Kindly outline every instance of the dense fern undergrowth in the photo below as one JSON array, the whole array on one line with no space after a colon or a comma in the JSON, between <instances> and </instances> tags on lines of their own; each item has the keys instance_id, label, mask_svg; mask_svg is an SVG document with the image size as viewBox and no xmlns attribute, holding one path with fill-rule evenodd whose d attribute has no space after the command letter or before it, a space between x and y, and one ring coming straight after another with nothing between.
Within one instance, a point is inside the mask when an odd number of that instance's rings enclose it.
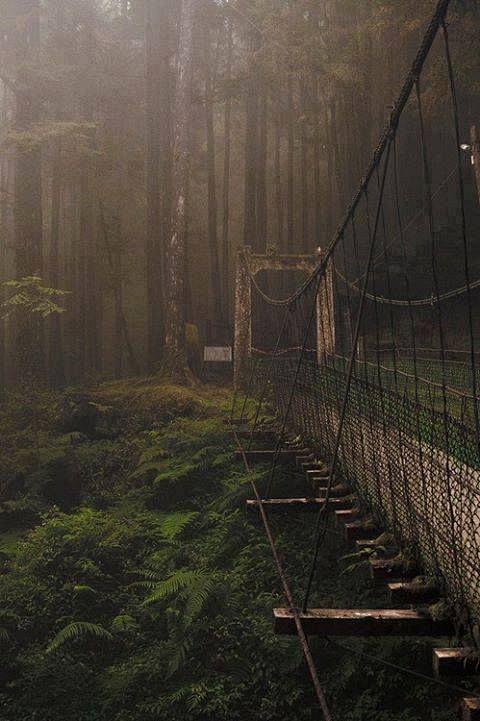
<instances>
[{"instance_id":1,"label":"dense fern undergrowth","mask_svg":"<svg viewBox=\"0 0 480 721\"><path fill-rule=\"evenodd\" d=\"M187 390L146 380L107 384L87 392L72 391L54 395L18 395L5 399L0 413L0 651L0 721L187 721L311 720L320 718L296 639L273 636L270 610L283 603L265 537L256 515L245 511L250 479L233 459L231 435L222 420L230 404L229 391L210 386ZM336 721L413 721L453 719L454 697L445 691L316 640L313 649ZM314 602L333 606L378 605L384 600L376 596L361 571L341 574L340 556L346 552L337 536L330 532L319 566ZM271 519L295 596L300 599L311 556L313 516L292 514ZM405 641L357 642L351 644L388 661L429 673L429 645ZM277 481L279 492L302 482L285 469ZM262 484L266 469L254 470L257 483Z\"/></svg>"}]
</instances>

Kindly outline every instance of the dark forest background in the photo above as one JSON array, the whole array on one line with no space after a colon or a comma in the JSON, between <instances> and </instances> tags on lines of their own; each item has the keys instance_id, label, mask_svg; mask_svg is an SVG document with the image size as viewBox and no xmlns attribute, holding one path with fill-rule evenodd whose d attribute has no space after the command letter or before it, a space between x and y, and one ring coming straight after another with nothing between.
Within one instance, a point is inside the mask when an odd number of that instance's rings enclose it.
<instances>
[{"instance_id":1,"label":"dark forest background","mask_svg":"<svg viewBox=\"0 0 480 721\"><path fill-rule=\"evenodd\" d=\"M157 370L163 362L166 311L171 307L167 282L176 172L180 163L188 170L186 193L187 231L180 314L189 325L189 343L215 343L230 342L232 334L233 275L236 250L245 243L262 252L274 246L285 252L311 252L328 244L367 164L432 11L433 1L353 0L238 0L227 2L200 0L193 4L190 51L183 130L189 144L186 157L176 158L176 93L179 80L179 2L169 0L2 0L0 19L1 98L0 239L2 281L26 279L27 297L49 302L43 321L32 320L32 313L5 313L0 340L0 372L4 388L31 373L55 386ZM480 8L476 2L456 2L450 16L452 46L459 87L462 129L469 143L469 128L480 118L480 61L476 31ZM430 138L441 182L456 159L443 153L451 126L440 121L449 95L441 52L433 51L424 92L428 127L437 125ZM412 150L407 127L399 161L405 165L402 188L414 188L419 166L407 163ZM4 285L4 300L21 306L21 286ZM476 212L477 196L466 156L470 208ZM454 258L458 240L449 244Z\"/></svg>"},{"instance_id":2,"label":"dark forest background","mask_svg":"<svg viewBox=\"0 0 480 721\"><path fill-rule=\"evenodd\" d=\"M0 652L0 721L313 721L319 714L299 646L272 633L271 610L283 603L268 544L257 515L245 511L253 479L264 496L271 487L271 463L247 473L234 459L232 432L224 421L239 397L218 383L182 383L199 370L202 345L232 342L235 256L245 244L260 252L313 253L329 244L363 175L437 3L429 0L0 0ZM350 227L337 250L332 266L336 354L325 366L333 375L354 349L362 363L362 388L375 376L392 418L423 445L450 447L451 456L478 467L471 439L476 407L457 398L477 383L466 350L480 348L480 255L478 251L480 162L472 166L471 127L480 125L479 1L452 0L447 21L458 97L468 248L462 248L457 145L442 33L438 36L420 79L435 225L430 234L415 93L404 110L396 143L399 197L394 197L389 176L369 290L398 299L424 299L410 317L404 306L367 302L357 345L352 332L370 239L365 196L356 213L358 239ZM453 721L457 716L459 690L431 682L431 645L414 639L357 639L347 653L319 637L310 645L334 718L344 721ZM352 556L337 529L331 528L319 558L311 607L384 608L386 595L372 584L362 559ZM302 599L311 565L315 517L272 514L272 530L295 598ZM254 345L271 351L286 309L268 307L256 296L253 303ZM274 485L279 497L310 495L304 472L279 464ZM291 312L283 343L298 348L310 293ZM241 396L241 414L270 424L273 409ZM273 295L288 295L301 277L286 282L259 276L259 284ZM444 338L433 301L432 265L437 267L439 293L457 292L441 304ZM448 408L452 432L437 429L438 407L446 411L445 381L454 386ZM371 392L363 394L364 413L386 411ZM401 208L406 243L399 242L395 200ZM439 340L445 341L449 365L437 361ZM367 187L374 208L378 174ZM418 549L403 548L405 566ZM431 613L451 613L441 601ZM466 645L479 644L478 626ZM467 258L472 288L465 289ZM327 387L339 394L338 380Z\"/></svg>"}]
</instances>

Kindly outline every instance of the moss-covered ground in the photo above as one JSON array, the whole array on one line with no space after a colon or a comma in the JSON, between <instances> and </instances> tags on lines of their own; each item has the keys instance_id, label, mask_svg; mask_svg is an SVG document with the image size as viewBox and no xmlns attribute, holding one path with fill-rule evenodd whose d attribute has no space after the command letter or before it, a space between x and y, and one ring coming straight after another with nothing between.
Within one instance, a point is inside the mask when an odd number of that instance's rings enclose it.
<instances>
[{"instance_id":1,"label":"moss-covered ground","mask_svg":"<svg viewBox=\"0 0 480 721\"><path fill-rule=\"evenodd\" d=\"M231 391L210 385L189 389L165 386L151 379L109 383L91 390L6 398L0 411L0 621L0 721L237 721L309 721L320 717L296 638L278 638L272 634L271 609L283 602L265 536L257 515L245 510L251 478L234 458L232 437L224 421L231 402ZM447 721L454 718L455 694L378 663L368 662L357 654L361 649L403 667L430 674L430 646L423 641L351 641L355 653L341 651L316 638L312 647L335 721ZM332 528L321 553L312 603L327 606L380 606L385 599L371 586L362 568L344 573L347 548ZM272 525L295 597L301 600L311 558L314 518L311 514L272 515ZM278 494L305 491L303 479L285 467L276 479ZM262 488L267 469L255 468L254 478Z\"/></svg>"}]
</instances>

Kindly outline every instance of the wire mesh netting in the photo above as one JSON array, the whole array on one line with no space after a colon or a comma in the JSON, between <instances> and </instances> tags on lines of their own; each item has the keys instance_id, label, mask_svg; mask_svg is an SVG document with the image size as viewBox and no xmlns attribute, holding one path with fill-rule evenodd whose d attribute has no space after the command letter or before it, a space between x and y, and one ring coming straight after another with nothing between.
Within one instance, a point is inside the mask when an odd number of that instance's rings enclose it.
<instances>
[{"instance_id":1,"label":"wire mesh netting","mask_svg":"<svg viewBox=\"0 0 480 721\"><path fill-rule=\"evenodd\" d=\"M479 404L480 318L476 312L480 299L480 256L473 242L480 229L478 196L474 168L461 148L463 136L469 130L462 126L447 26L442 24L422 72L413 73L408 91L393 113L389 129L334 241L326 250L314 273L300 283L288 297L289 287L274 286L277 296L288 295L283 302L269 298L273 285L253 278L256 329L250 371L259 398L272 398L279 418L311 441L337 474L348 480L380 522L420 558L426 572L440 579L462 618L480 619L480 467ZM430 77L444 76L449 98L440 108L426 108ZM430 146L441 136L445 150L441 158L430 156Z\"/></svg>"}]
</instances>

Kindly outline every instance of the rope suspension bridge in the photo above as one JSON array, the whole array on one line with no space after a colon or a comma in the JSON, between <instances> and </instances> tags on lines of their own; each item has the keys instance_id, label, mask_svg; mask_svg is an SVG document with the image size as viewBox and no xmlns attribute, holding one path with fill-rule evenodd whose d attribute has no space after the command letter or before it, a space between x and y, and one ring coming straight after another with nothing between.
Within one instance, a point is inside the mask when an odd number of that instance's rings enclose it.
<instances>
[{"instance_id":1,"label":"rope suspension bridge","mask_svg":"<svg viewBox=\"0 0 480 721\"><path fill-rule=\"evenodd\" d=\"M393 635L454 636L475 639L480 621L480 433L479 396L480 326L476 309L480 300L480 254L472 252L478 202L473 173L461 144L463 128L448 26L449 0L440 0L367 171L330 245L316 256L256 256L246 248L239 254L236 290L236 395L231 421L239 456L248 470L257 459L271 464L265 494L252 482L254 497L247 503L260 511L284 593L286 608L274 610L276 633L297 633L324 719L332 719L308 642L308 636ZM343 521L347 538L373 550L382 531L389 532L395 552L370 561L373 577L400 582L389 583L391 599L418 606L385 610L311 609L310 600L317 580L317 564L333 511ZM271 530L269 513L279 509L311 508L316 513L314 546L303 598L294 600ZM447 119L443 158L433 157L430 146L440 130L427 122L428 70L431 62L449 90L442 109ZM280 498L276 497L277 468L287 459L302 465L315 492L311 498ZM265 402L275 407L275 447L263 451L254 447ZM261 284L258 273L263 270L303 272L305 278L284 298L275 295L289 286L283 277ZM462 647L436 652L437 664L462 663L479 649ZM452 611L450 618L435 619L421 603L439 597L447 598ZM463 719L480 719L480 696L463 699ZM261 315L267 330L259 341L255 332L255 318ZM256 403L254 417L244 417L249 398ZM472 156L480 163L477 139L472 134ZM423 584L410 582L420 570L426 580Z\"/></svg>"}]
</instances>

